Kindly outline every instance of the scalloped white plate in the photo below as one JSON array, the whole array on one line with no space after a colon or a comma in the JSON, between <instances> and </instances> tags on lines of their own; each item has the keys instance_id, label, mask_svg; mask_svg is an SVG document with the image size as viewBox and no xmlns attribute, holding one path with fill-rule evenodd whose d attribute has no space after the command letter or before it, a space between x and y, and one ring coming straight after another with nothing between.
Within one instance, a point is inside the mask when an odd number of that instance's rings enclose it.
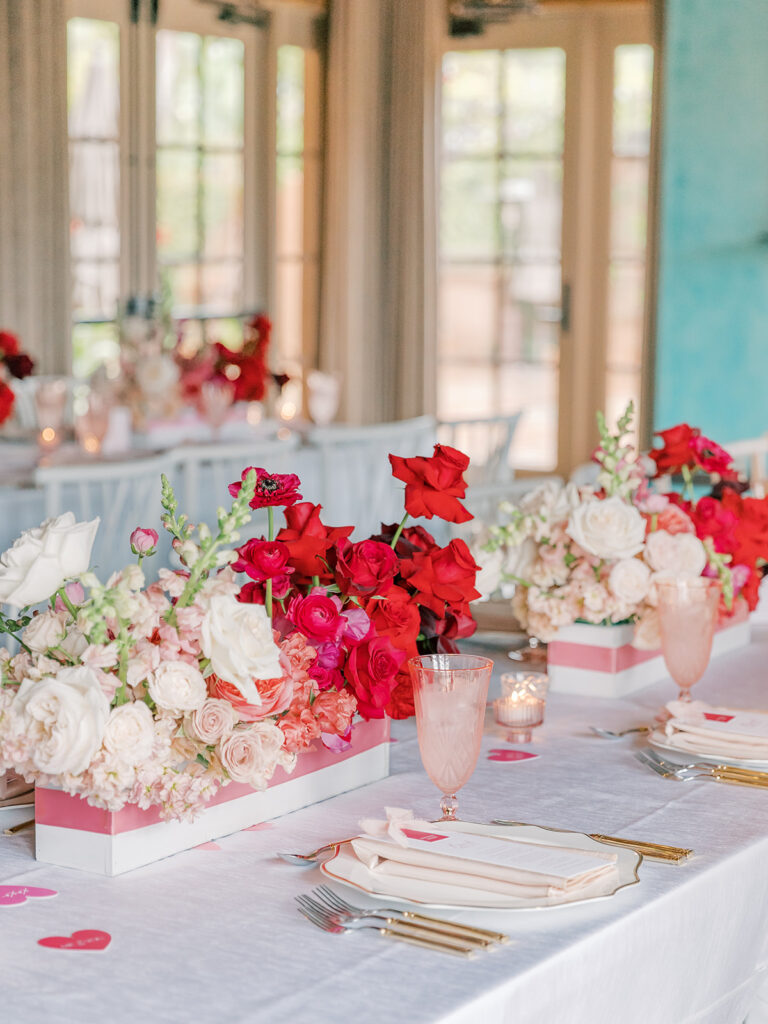
<instances>
[{"instance_id":1,"label":"scalloped white plate","mask_svg":"<svg viewBox=\"0 0 768 1024\"><path fill-rule=\"evenodd\" d=\"M675 755L669 759L681 763L688 763L698 760L710 763L736 767L751 768L757 770L768 770L768 760L731 758L701 750L684 749L671 744L665 733L653 732L648 735L648 742L651 747L666 754Z\"/></svg>"}]
</instances>

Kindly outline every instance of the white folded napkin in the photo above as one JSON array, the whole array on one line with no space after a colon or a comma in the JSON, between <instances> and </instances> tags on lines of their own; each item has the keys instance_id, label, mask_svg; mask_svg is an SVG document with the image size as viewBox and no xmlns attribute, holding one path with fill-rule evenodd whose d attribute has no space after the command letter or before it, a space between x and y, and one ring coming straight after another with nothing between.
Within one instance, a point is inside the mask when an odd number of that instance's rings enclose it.
<instances>
[{"instance_id":1,"label":"white folded napkin","mask_svg":"<svg viewBox=\"0 0 768 1024\"><path fill-rule=\"evenodd\" d=\"M501 897L560 902L592 894L594 890L617 878L616 855L609 852L589 851L461 832L441 833L438 822L429 833L408 834L408 846L404 847L387 838L362 836L352 840L351 845L355 855L376 880L377 891L392 894L412 894L426 902L481 902Z\"/></svg>"},{"instance_id":2,"label":"white folded napkin","mask_svg":"<svg viewBox=\"0 0 768 1024\"><path fill-rule=\"evenodd\" d=\"M701 701L687 703L675 701L666 705L672 717L650 737L682 751L740 759L768 760L768 713L711 706Z\"/></svg>"}]
</instances>

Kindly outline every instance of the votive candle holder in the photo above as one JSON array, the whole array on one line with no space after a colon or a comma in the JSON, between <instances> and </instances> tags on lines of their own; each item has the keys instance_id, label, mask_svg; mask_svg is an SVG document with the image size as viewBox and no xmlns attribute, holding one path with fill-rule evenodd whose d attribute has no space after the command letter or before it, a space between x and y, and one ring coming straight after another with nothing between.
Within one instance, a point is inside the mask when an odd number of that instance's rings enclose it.
<instances>
[{"instance_id":1,"label":"votive candle holder","mask_svg":"<svg viewBox=\"0 0 768 1024\"><path fill-rule=\"evenodd\" d=\"M506 737L509 742L528 743L532 741L532 730L543 724L548 686L548 677L545 673L525 672L505 673L501 678L502 696L493 703L495 721L506 730Z\"/></svg>"}]
</instances>

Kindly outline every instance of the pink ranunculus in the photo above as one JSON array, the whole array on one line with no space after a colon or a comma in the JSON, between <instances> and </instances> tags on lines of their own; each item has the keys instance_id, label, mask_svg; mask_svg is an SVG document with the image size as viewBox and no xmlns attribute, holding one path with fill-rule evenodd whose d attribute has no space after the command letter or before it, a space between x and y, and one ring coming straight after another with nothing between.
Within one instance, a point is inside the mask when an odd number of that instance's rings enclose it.
<instances>
[{"instance_id":1,"label":"pink ranunculus","mask_svg":"<svg viewBox=\"0 0 768 1024\"><path fill-rule=\"evenodd\" d=\"M338 644L330 642L327 642L317 645L317 658L315 664L328 669L337 668L343 660L344 656L341 646Z\"/></svg>"},{"instance_id":2,"label":"pink ranunculus","mask_svg":"<svg viewBox=\"0 0 768 1024\"><path fill-rule=\"evenodd\" d=\"M298 630L311 640L326 641L336 641L345 627L339 612L340 601L316 591L305 597L298 595L291 600L287 609L288 616Z\"/></svg>"},{"instance_id":3,"label":"pink ranunculus","mask_svg":"<svg viewBox=\"0 0 768 1024\"><path fill-rule=\"evenodd\" d=\"M308 671L310 678L316 683L317 687L320 691L324 691L334 689L338 690L343 686L344 680L342 675L339 669L335 667L328 667L318 664L313 664Z\"/></svg>"},{"instance_id":4,"label":"pink ranunculus","mask_svg":"<svg viewBox=\"0 0 768 1024\"><path fill-rule=\"evenodd\" d=\"M365 610L356 606L348 606L342 613L342 617L347 621L343 633L343 639L349 644L356 644L361 642L366 639L371 631L371 619Z\"/></svg>"},{"instance_id":5,"label":"pink ranunculus","mask_svg":"<svg viewBox=\"0 0 768 1024\"><path fill-rule=\"evenodd\" d=\"M131 551L136 555L140 554L144 555L150 553L158 545L159 536L157 531L151 528L136 527L130 536Z\"/></svg>"}]
</instances>

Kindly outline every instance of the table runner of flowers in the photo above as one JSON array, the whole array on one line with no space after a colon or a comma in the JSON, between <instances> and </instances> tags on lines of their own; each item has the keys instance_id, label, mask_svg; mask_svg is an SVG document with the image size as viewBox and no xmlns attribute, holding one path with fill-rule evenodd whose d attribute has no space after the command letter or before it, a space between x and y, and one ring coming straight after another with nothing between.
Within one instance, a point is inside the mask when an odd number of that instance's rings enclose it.
<instances>
[{"instance_id":1,"label":"table runner of flowers","mask_svg":"<svg viewBox=\"0 0 768 1024\"><path fill-rule=\"evenodd\" d=\"M0 602L8 607L0 628L20 642L19 654L0 648L0 771L13 767L30 782L57 787L113 812L132 802L142 808L157 806L166 819L193 819L220 788L233 780L263 790L279 765L290 773L301 753L318 741L336 752L349 747L356 714L366 719L413 714L413 698L406 660L420 652L456 650L455 641L475 631L468 603L480 595L474 586L477 565L463 539L440 546L422 524L408 525L409 515L463 523L472 517L464 507L466 455L438 444L431 457L390 457L394 475L405 483L405 517L367 540L351 541L352 526L330 527L322 523L320 506L302 500L299 478L250 466L231 487L232 507L220 509L216 530L187 521L166 478L162 484L163 527L171 533L180 568L160 568L155 582L147 584L144 562L156 552L158 532L138 526L129 538L136 561L103 583L88 568L98 520L77 523L70 512L24 533L0 558ZM236 546L240 530L259 507L268 509L268 535ZM285 524L275 529L275 510L282 510ZM28 610L46 600L46 609Z\"/></svg>"}]
</instances>

